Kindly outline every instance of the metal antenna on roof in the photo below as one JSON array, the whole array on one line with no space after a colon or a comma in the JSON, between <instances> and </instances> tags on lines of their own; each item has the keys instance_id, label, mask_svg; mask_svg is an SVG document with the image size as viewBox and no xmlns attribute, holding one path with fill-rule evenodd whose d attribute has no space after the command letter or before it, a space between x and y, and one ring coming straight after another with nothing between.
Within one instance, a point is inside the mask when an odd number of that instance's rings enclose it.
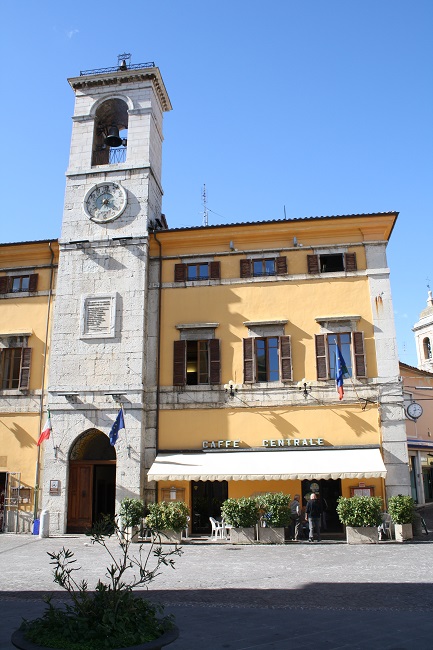
<instances>
[{"instance_id":1,"label":"metal antenna on roof","mask_svg":"<svg viewBox=\"0 0 433 650\"><path fill-rule=\"evenodd\" d=\"M208 226L208 218L207 201L206 190L206 186L204 183L203 188L202 196L203 204L203 226Z\"/></svg>"}]
</instances>

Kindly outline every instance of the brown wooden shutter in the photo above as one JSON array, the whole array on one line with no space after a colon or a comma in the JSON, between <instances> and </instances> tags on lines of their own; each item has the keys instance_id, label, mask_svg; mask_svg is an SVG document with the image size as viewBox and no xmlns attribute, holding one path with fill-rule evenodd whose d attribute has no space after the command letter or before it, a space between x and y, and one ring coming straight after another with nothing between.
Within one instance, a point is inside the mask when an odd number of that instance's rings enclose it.
<instances>
[{"instance_id":1,"label":"brown wooden shutter","mask_svg":"<svg viewBox=\"0 0 433 650\"><path fill-rule=\"evenodd\" d=\"M186 384L186 341L178 340L174 342L173 369L173 385L182 386Z\"/></svg>"},{"instance_id":2,"label":"brown wooden shutter","mask_svg":"<svg viewBox=\"0 0 433 650\"><path fill-rule=\"evenodd\" d=\"M30 379L30 372L31 352L32 352L31 348L23 348L21 355L21 364L19 385L19 389L24 390L29 389Z\"/></svg>"},{"instance_id":3,"label":"brown wooden shutter","mask_svg":"<svg viewBox=\"0 0 433 650\"><path fill-rule=\"evenodd\" d=\"M209 375L210 377L210 384L221 384L220 377L220 341L217 339L210 339L208 343L209 343L209 349L210 371Z\"/></svg>"},{"instance_id":4,"label":"brown wooden shutter","mask_svg":"<svg viewBox=\"0 0 433 650\"><path fill-rule=\"evenodd\" d=\"M243 278L251 277L252 273L252 267L251 260L249 259L241 259L240 262L240 277Z\"/></svg>"},{"instance_id":5,"label":"brown wooden shutter","mask_svg":"<svg viewBox=\"0 0 433 650\"><path fill-rule=\"evenodd\" d=\"M276 273L280 275L281 274L287 274L287 258L286 256L276 257Z\"/></svg>"},{"instance_id":6,"label":"brown wooden shutter","mask_svg":"<svg viewBox=\"0 0 433 650\"><path fill-rule=\"evenodd\" d=\"M365 355L364 336L364 332L355 332L352 334L353 340L354 355L355 365L355 373L356 377L366 377L366 362Z\"/></svg>"},{"instance_id":7,"label":"brown wooden shutter","mask_svg":"<svg viewBox=\"0 0 433 650\"><path fill-rule=\"evenodd\" d=\"M292 369L291 346L291 336L281 336L280 339L281 379L283 381L292 381Z\"/></svg>"},{"instance_id":8,"label":"brown wooden shutter","mask_svg":"<svg viewBox=\"0 0 433 650\"><path fill-rule=\"evenodd\" d=\"M244 383L254 383L254 338L247 338L243 340L244 366Z\"/></svg>"},{"instance_id":9,"label":"brown wooden shutter","mask_svg":"<svg viewBox=\"0 0 433 650\"><path fill-rule=\"evenodd\" d=\"M9 285L9 277L7 276L4 276L0 277L0 294L3 294L8 293Z\"/></svg>"},{"instance_id":10,"label":"brown wooden shutter","mask_svg":"<svg viewBox=\"0 0 433 650\"><path fill-rule=\"evenodd\" d=\"M29 277L29 292L35 292L37 291L38 281L38 274L31 274Z\"/></svg>"},{"instance_id":11,"label":"brown wooden shutter","mask_svg":"<svg viewBox=\"0 0 433 650\"><path fill-rule=\"evenodd\" d=\"M308 273L312 274L316 274L319 273L319 256L317 255L307 255L307 259Z\"/></svg>"},{"instance_id":12,"label":"brown wooden shutter","mask_svg":"<svg viewBox=\"0 0 433 650\"><path fill-rule=\"evenodd\" d=\"M356 253L346 253L345 256L345 269L347 272L356 271L357 269Z\"/></svg>"},{"instance_id":13,"label":"brown wooden shutter","mask_svg":"<svg viewBox=\"0 0 433 650\"><path fill-rule=\"evenodd\" d=\"M213 261L209 263L209 275L210 279L220 279L221 275L220 274L220 262L218 261Z\"/></svg>"},{"instance_id":14,"label":"brown wooden shutter","mask_svg":"<svg viewBox=\"0 0 433 650\"><path fill-rule=\"evenodd\" d=\"M327 345L326 335L315 335L316 357L317 379L328 379L328 369L327 356L326 343Z\"/></svg>"},{"instance_id":15,"label":"brown wooden shutter","mask_svg":"<svg viewBox=\"0 0 433 650\"><path fill-rule=\"evenodd\" d=\"M182 263L177 263L176 265L175 263L175 268L174 281L177 282L185 282L187 277L187 265Z\"/></svg>"}]
</instances>

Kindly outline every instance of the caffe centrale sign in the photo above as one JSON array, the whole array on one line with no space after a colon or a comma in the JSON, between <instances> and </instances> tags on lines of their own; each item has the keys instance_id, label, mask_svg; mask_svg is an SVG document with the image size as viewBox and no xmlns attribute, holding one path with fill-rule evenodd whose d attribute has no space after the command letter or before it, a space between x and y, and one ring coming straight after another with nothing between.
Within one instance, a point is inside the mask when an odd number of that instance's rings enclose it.
<instances>
[{"instance_id":1,"label":"caffe centrale sign","mask_svg":"<svg viewBox=\"0 0 433 650\"><path fill-rule=\"evenodd\" d=\"M274 439L268 439L262 440L262 447L265 448L298 447L307 447L324 446L324 439L319 437L317 438L285 438L273 440ZM240 440L220 440L202 441L202 449L232 449L241 448L243 442Z\"/></svg>"}]
</instances>

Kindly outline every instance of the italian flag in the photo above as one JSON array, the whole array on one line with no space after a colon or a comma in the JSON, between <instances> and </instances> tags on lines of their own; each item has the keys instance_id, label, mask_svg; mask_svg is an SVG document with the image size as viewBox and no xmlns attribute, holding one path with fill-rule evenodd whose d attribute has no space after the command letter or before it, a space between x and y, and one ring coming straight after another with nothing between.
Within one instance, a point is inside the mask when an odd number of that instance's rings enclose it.
<instances>
[{"instance_id":1,"label":"italian flag","mask_svg":"<svg viewBox=\"0 0 433 650\"><path fill-rule=\"evenodd\" d=\"M49 439L50 437L51 431L52 429L50 416L50 412L51 411L47 410L47 419L45 424L43 428L37 443L37 446L40 446L43 441Z\"/></svg>"}]
</instances>

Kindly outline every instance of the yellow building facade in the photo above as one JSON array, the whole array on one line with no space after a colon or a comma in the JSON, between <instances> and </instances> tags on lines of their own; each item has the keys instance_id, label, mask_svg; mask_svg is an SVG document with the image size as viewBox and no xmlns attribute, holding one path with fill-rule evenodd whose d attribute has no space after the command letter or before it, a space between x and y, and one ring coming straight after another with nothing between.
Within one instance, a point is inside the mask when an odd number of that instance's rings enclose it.
<instances>
[{"instance_id":1,"label":"yellow building facade","mask_svg":"<svg viewBox=\"0 0 433 650\"><path fill-rule=\"evenodd\" d=\"M42 241L0 245L0 457L0 529L9 532L30 532L34 515L36 482L39 476L39 453L37 444L46 407L43 397L47 374L51 317L58 255L57 240Z\"/></svg>"},{"instance_id":2,"label":"yellow building facade","mask_svg":"<svg viewBox=\"0 0 433 650\"><path fill-rule=\"evenodd\" d=\"M209 530L209 516L218 516L221 501L228 497L252 496L269 490L301 495L304 506L312 491L319 492L329 514L330 529L338 530L335 508L339 495L370 494L383 497L410 490L401 382L399 376L389 279L385 250L397 213L275 221L159 231L150 236L150 290L154 305L159 304L159 384L157 390L157 454L148 474L147 490L156 489L158 499L183 499L191 506L191 532L199 534ZM343 381L344 397L340 400L336 390L335 359L338 345L348 370Z\"/></svg>"}]
</instances>

